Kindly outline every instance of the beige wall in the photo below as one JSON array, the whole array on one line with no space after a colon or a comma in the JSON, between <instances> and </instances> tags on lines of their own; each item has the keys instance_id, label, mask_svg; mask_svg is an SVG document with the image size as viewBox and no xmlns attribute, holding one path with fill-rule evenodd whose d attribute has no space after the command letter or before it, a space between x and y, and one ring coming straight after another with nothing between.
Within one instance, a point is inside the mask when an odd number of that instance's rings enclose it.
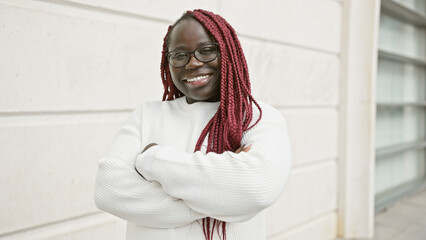
<instances>
[{"instance_id":1,"label":"beige wall","mask_svg":"<svg viewBox=\"0 0 426 240\"><path fill-rule=\"evenodd\" d=\"M103 239L123 239L124 225L122 221L97 210L92 199L97 163L123 121L134 107L144 101L161 99L162 87L159 77L159 66L162 41L168 25L181 15L185 9L204 8L218 13L225 17L239 33L249 66L254 96L275 106L287 117L294 156L294 171L282 197L268 212L268 238L272 240L285 239L332 239L337 235L339 194L338 190L341 122L340 98L342 74L342 29L344 25L344 2L337 0L291 0L279 1L269 0L229 1L185 0L181 1L93 0L0 0L0 157L2 164L0 171L0 186L3 192L0 196L0 239Z\"/></svg>"}]
</instances>

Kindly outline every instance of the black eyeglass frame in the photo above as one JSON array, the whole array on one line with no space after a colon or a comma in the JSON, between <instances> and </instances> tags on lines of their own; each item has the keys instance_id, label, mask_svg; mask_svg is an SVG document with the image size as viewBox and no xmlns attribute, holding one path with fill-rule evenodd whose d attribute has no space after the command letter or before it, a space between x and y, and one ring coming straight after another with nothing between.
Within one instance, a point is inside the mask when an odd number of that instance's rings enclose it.
<instances>
[{"instance_id":1,"label":"black eyeglass frame","mask_svg":"<svg viewBox=\"0 0 426 240\"><path fill-rule=\"evenodd\" d=\"M218 57L219 53L219 48L218 50L219 44L217 43L210 43L201 46L198 48L192 51L183 51L177 50L169 52L166 52L165 54L167 58L169 65L175 68L181 68L187 65L191 58L191 55L195 55L194 56L197 60L201 62L206 63L213 61ZM212 60L206 61L200 60L195 53L197 51L207 46L211 46L209 45L215 45L217 49L215 50L217 51L216 55ZM170 54L175 53L183 53L187 54L188 57L186 63L181 66L178 66L178 67L171 64L171 62L169 58Z\"/></svg>"}]
</instances>

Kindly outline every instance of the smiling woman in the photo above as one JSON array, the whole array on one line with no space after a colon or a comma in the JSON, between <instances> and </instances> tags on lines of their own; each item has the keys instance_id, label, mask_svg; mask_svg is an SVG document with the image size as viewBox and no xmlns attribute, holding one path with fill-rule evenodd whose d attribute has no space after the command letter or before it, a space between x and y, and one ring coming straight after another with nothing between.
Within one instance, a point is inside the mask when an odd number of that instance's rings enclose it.
<instances>
[{"instance_id":1,"label":"smiling woman","mask_svg":"<svg viewBox=\"0 0 426 240\"><path fill-rule=\"evenodd\" d=\"M200 23L192 18L188 18L181 21L174 27L172 32L168 36L167 42L169 51L166 55L170 64L169 68L174 85L185 95L188 103L193 103L199 101L207 101L211 102L220 100L220 55L218 58L218 51L215 42Z\"/></svg>"},{"instance_id":2,"label":"smiling woman","mask_svg":"<svg viewBox=\"0 0 426 240\"><path fill-rule=\"evenodd\" d=\"M291 156L285 120L278 111L267 104L255 101L251 94L247 65L237 36L233 28L220 16L204 10L187 11L174 25L170 26L164 39L161 66L161 76L164 86L163 101L145 103L135 110L120 131L107 154L100 160L95 191L95 200L97 207L128 221L127 230L127 239L162 239L195 240L204 239L258 240L265 239L265 209L278 199L288 178L291 167Z\"/></svg>"}]
</instances>

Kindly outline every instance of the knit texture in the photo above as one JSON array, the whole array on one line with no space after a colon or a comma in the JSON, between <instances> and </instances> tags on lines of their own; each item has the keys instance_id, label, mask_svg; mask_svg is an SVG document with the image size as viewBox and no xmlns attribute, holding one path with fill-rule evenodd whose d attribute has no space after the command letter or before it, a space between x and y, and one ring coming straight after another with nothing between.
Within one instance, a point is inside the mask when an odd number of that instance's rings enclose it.
<instances>
[{"instance_id":1,"label":"knit texture","mask_svg":"<svg viewBox=\"0 0 426 240\"><path fill-rule=\"evenodd\" d=\"M259 103L263 111L262 119L257 125L244 133L241 144L252 145L250 151L238 153L226 152L219 154L211 152L206 155L207 137L200 151L193 151L202 130L218 109L219 102L199 102L188 105L183 97L172 101L146 103L136 109L121 129L109 150L99 163L99 167L95 189L95 202L98 208L128 221L127 240L156 239L200 240L204 238L201 221L206 216L227 222L226 228L228 240L258 240L265 239L265 219L263 210L272 204L279 198L290 173L291 165L291 155L285 120L277 110L264 103ZM143 148L150 143L158 144L141 154ZM254 111L253 123L260 113ZM216 232L214 239L219 239Z\"/></svg>"}]
</instances>

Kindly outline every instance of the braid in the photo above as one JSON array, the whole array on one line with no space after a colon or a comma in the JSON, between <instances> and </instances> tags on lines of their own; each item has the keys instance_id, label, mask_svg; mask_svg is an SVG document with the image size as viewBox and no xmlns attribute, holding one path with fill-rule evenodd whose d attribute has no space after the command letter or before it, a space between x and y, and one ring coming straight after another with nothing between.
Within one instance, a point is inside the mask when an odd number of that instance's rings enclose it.
<instances>
[{"instance_id":1,"label":"braid","mask_svg":"<svg viewBox=\"0 0 426 240\"><path fill-rule=\"evenodd\" d=\"M183 96L183 93L179 91L173 83L171 76L167 57L166 56L170 40L170 34L173 28L184 19L191 18L200 22L216 41L219 45L221 61L220 94L220 104L218 110L202 131L195 147L195 151L199 151L206 137L208 136L208 141L207 152L223 153L225 151L234 151L240 147L243 133L250 129L258 123L262 116L262 111L259 105L252 96L248 69L246 60L236 33L230 24L220 16L208 11L198 9L193 11L188 11L169 28L164 39L161 63L161 75L164 88L163 100L172 100ZM207 217L202 220L204 237L208 240L212 240L215 227L218 234L224 240L226 240L226 224L225 222ZM253 102L260 112L260 116L253 125L249 127L253 117ZM212 228L209 226L212 221ZM218 233L221 229L222 234Z\"/></svg>"},{"instance_id":2,"label":"braid","mask_svg":"<svg viewBox=\"0 0 426 240\"><path fill-rule=\"evenodd\" d=\"M173 83L172 80L169 67L168 66L168 61L166 56L167 48L168 43L167 40L169 37L169 35L173 26L169 26L168 29L167 33L163 41L163 48L161 62L161 74L162 82L164 87L164 91L162 100L173 100L174 98L178 98L182 96L184 95L177 88Z\"/></svg>"}]
</instances>

